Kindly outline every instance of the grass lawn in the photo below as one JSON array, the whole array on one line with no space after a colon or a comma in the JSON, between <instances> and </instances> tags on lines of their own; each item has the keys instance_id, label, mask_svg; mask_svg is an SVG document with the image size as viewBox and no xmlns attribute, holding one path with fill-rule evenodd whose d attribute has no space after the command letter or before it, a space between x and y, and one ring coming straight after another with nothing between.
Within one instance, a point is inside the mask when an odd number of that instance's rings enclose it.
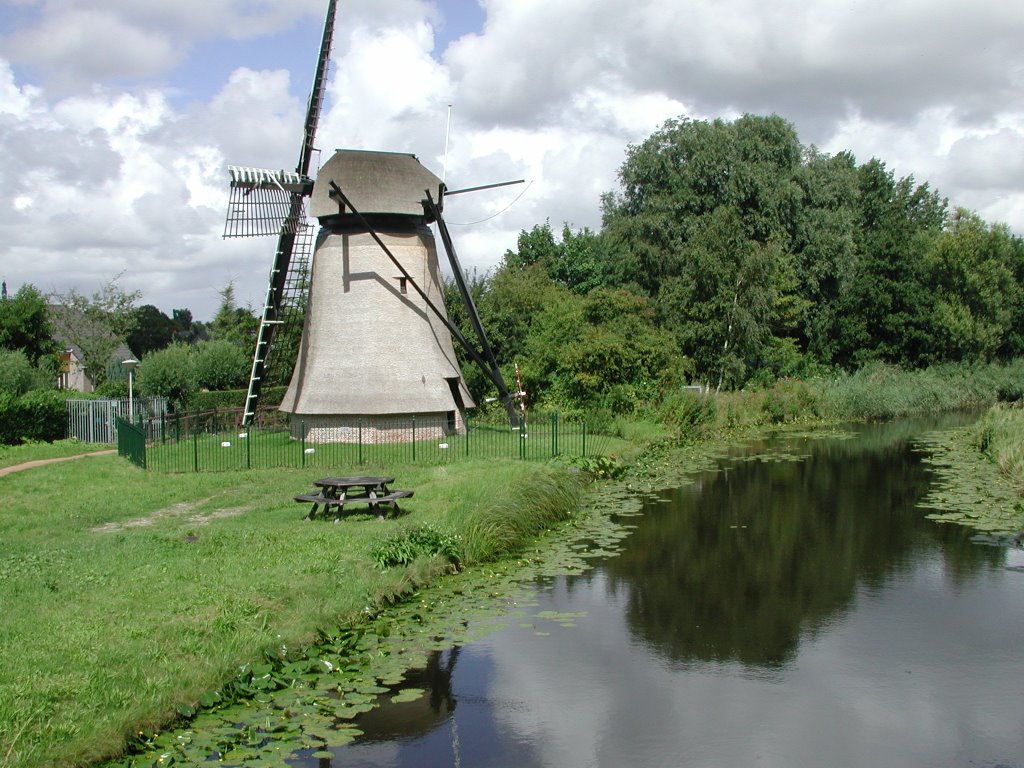
<instances>
[{"instance_id":1,"label":"grass lawn","mask_svg":"<svg viewBox=\"0 0 1024 768\"><path fill-rule=\"evenodd\" d=\"M63 440L52 443L33 443L25 445L13 446L0 445L0 468L8 467L27 462L46 459L61 458L80 455L85 453L109 450L114 447L107 444L98 444L82 442L75 440Z\"/></svg>"},{"instance_id":2,"label":"grass lawn","mask_svg":"<svg viewBox=\"0 0 1024 768\"><path fill-rule=\"evenodd\" d=\"M0 568L0 768L79 765L116 753L131 729L163 723L179 704L190 704L268 648L310 642L318 631L355 621L366 608L409 588L410 571L375 569L370 553L376 543L403 527L426 522L459 535L467 561L497 556L565 514L579 501L579 485L563 467L534 462L468 460L445 466L370 466L174 474L144 472L114 455L39 467L0 478L0 527L4 540ZM311 481L325 474L377 474L396 476L395 487L415 489L397 520L358 515L338 523L302 520L307 508L291 498L312 489ZM23 449L19 461L46 457ZM540 507L540 517L522 513Z\"/></svg>"}]
</instances>

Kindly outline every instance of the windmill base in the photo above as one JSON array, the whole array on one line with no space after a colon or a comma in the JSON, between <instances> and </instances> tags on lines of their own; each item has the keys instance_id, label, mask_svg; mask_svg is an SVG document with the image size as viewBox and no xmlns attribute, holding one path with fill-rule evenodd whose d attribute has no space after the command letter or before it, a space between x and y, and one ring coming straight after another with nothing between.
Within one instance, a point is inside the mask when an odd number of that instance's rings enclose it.
<instances>
[{"instance_id":1,"label":"windmill base","mask_svg":"<svg viewBox=\"0 0 1024 768\"><path fill-rule=\"evenodd\" d=\"M458 410L446 413L402 414L392 415L291 415L291 434L294 439L303 439L308 443L360 443L366 445L406 443L423 440L439 440L453 434L465 434L466 429L463 415Z\"/></svg>"}]
</instances>

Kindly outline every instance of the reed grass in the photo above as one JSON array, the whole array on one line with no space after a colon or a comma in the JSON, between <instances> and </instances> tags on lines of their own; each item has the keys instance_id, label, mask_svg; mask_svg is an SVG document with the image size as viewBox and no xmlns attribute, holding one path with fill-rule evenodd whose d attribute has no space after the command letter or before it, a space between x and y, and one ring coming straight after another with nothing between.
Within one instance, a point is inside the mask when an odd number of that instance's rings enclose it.
<instances>
[{"instance_id":1,"label":"reed grass","mask_svg":"<svg viewBox=\"0 0 1024 768\"><path fill-rule=\"evenodd\" d=\"M992 461L1017 489L1019 494L1024 495L1024 406L1018 402L1011 404L1000 404L989 410L979 421L975 428L975 445Z\"/></svg>"}]
</instances>

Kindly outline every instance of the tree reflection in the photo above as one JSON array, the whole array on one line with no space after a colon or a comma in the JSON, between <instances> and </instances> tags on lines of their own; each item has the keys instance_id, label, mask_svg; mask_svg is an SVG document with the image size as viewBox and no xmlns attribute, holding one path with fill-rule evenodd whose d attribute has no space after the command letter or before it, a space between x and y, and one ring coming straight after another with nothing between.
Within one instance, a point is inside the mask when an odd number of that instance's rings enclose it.
<instances>
[{"instance_id":1,"label":"tree reflection","mask_svg":"<svg viewBox=\"0 0 1024 768\"><path fill-rule=\"evenodd\" d=\"M922 554L940 552L947 577L959 583L1002 556L999 550L971 545L967 532L929 522L916 505L929 484L929 472L911 448L903 431L887 434L885 425L869 428L864 440L806 441L792 450L811 456L801 461L727 463L721 472L704 474L695 485L672 492L670 503L650 503L625 552L605 564L612 588L628 596L627 620L633 632L652 648L674 661L736 661L749 665L781 665L793 656L801 637L841 618L859 586L878 587L910 568Z\"/></svg>"},{"instance_id":2,"label":"tree reflection","mask_svg":"<svg viewBox=\"0 0 1024 768\"><path fill-rule=\"evenodd\" d=\"M381 697L374 709L360 715L356 720L356 724L363 733L359 743L415 738L425 735L446 721L455 709L456 701L452 692L452 677L460 649L456 646L445 652L430 651L425 668L408 670L399 689L412 688L424 689L428 695L409 701L395 701L389 697Z\"/></svg>"}]
</instances>

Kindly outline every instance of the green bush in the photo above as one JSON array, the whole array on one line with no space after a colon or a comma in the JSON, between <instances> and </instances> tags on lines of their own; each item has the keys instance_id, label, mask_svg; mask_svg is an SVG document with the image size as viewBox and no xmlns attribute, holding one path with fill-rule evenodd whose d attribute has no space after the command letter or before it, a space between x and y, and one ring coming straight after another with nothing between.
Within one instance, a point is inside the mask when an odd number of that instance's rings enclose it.
<instances>
[{"instance_id":1,"label":"green bush","mask_svg":"<svg viewBox=\"0 0 1024 768\"><path fill-rule=\"evenodd\" d=\"M40 388L45 384L40 379L40 371L34 367L26 355L20 350L0 350L0 392L18 396L22 395L34 388Z\"/></svg>"},{"instance_id":2,"label":"green bush","mask_svg":"<svg viewBox=\"0 0 1024 768\"><path fill-rule=\"evenodd\" d=\"M247 394L246 390L233 389L220 391L201 391L196 393L190 403L190 409L196 411L203 412L215 410L225 410L243 408L245 404Z\"/></svg>"},{"instance_id":3,"label":"green bush","mask_svg":"<svg viewBox=\"0 0 1024 768\"><path fill-rule=\"evenodd\" d=\"M191 402L191 409L197 411L224 410L244 407L248 389L233 389L220 391L201 391L196 393ZM259 403L260 407L270 407L279 405L287 389L283 386L265 388L260 392Z\"/></svg>"},{"instance_id":4,"label":"green bush","mask_svg":"<svg viewBox=\"0 0 1024 768\"><path fill-rule=\"evenodd\" d=\"M819 416L818 400L806 382L795 379L782 379L766 392L762 405L763 410L772 424L780 424L811 416Z\"/></svg>"},{"instance_id":5,"label":"green bush","mask_svg":"<svg viewBox=\"0 0 1024 768\"><path fill-rule=\"evenodd\" d=\"M662 419L676 430L676 437L680 440L684 440L701 437L714 425L717 413L716 398L710 394L699 394L695 392L681 391L669 395L663 403L661 411Z\"/></svg>"},{"instance_id":6,"label":"green bush","mask_svg":"<svg viewBox=\"0 0 1024 768\"><path fill-rule=\"evenodd\" d=\"M146 396L158 396L168 398L175 410L183 410L191 404L197 390L195 367L190 348L184 344L174 344L164 349L153 352L143 358L138 369L138 378L140 393Z\"/></svg>"},{"instance_id":7,"label":"green bush","mask_svg":"<svg viewBox=\"0 0 1024 768\"><path fill-rule=\"evenodd\" d=\"M371 556L376 566L382 570L393 567L408 565L421 557L442 556L458 568L462 559L461 547L458 538L453 534L429 524L420 524L394 532L374 547L371 551Z\"/></svg>"},{"instance_id":8,"label":"green bush","mask_svg":"<svg viewBox=\"0 0 1024 768\"><path fill-rule=\"evenodd\" d=\"M0 443L11 445L37 441L52 442L66 437L67 421L67 410L65 394L54 390L33 390L20 397L0 392Z\"/></svg>"},{"instance_id":9,"label":"green bush","mask_svg":"<svg viewBox=\"0 0 1024 768\"><path fill-rule=\"evenodd\" d=\"M127 399L129 396L129 389L127 380L115 381L108 379L97 388L95 394L99 397L106 399ZM136 397L140 396L137 388L132 394Z\"/></svg>"},{"instance_id":10,"label":"green bush","mask_svg":"<svg viewBox=\"0 0 1024 768\"><path fill-rule=\"evenodd\" d=\"M200 341L193 349L193 360L195 368L197 385L201 390L220 391L236 389L246 385L250 371L251 358L236 345L226 340Z\"/></svg>"}]
</instances>

